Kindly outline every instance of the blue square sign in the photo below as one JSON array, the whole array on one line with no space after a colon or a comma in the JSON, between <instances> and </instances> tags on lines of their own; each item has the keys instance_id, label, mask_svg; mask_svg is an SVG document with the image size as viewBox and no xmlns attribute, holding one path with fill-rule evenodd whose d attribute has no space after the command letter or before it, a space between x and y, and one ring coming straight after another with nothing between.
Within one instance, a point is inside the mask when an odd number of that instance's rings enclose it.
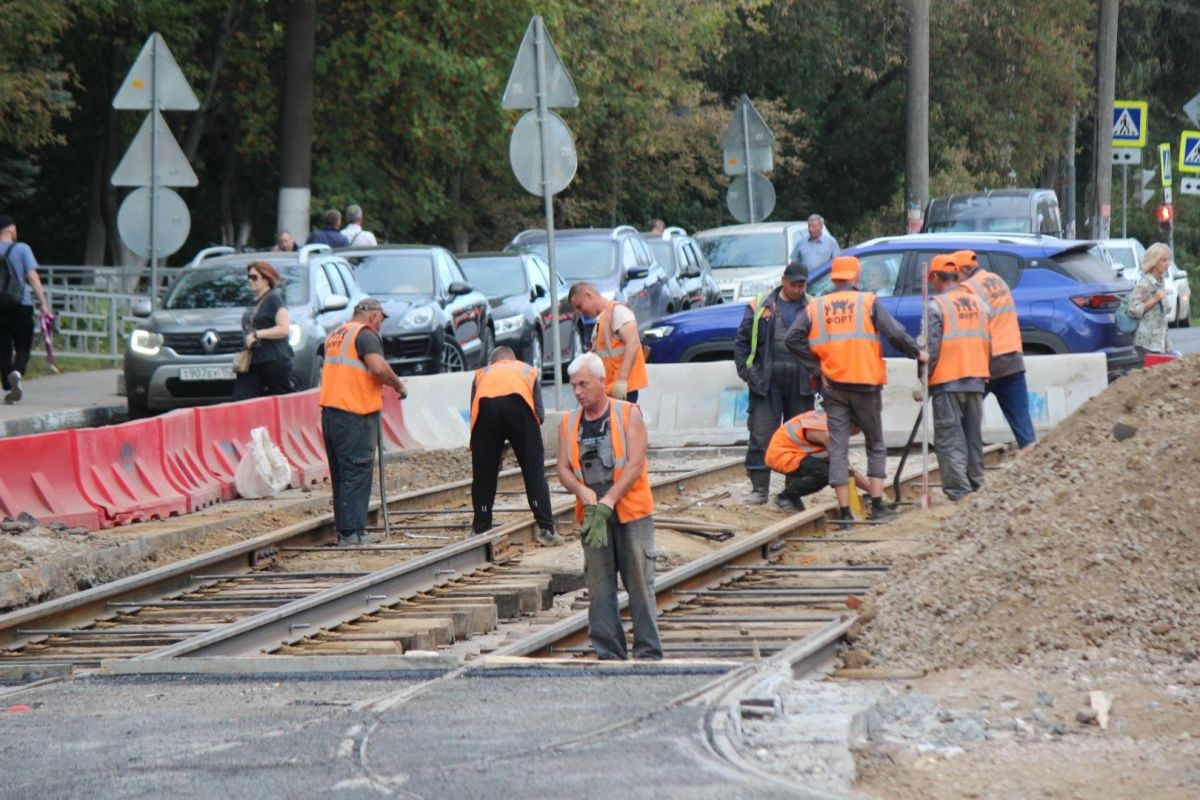
<instances>
[{"instance_id":1,"label":"blue square sign","mask_svg":"<svg viewBox=\"0 0 1200 800\"><path fill-rule=\"evenodd\" d=\"M1135 101L1119 100L1114 102L1113 114L1112 143L1114 147L1144 147L1147 140L1147 101Z\"/></svg>"},{"instance_id":2,"label":"blue square sign","mask_svg":"<svg viewBox=\"0 0 1200 800\"><path fill-rule=\"evenodd\" d=\"M1185 130L1181 133L1178 168L1181 173L1200 173L1200 131Z\"/></svg>"}]
</instances>

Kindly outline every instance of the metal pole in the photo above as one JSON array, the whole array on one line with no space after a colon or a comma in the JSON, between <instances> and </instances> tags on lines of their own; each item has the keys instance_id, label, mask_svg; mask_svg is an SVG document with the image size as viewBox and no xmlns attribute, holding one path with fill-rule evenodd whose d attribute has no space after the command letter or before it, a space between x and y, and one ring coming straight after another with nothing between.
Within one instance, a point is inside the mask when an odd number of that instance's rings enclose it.
<instances>
[{"instance_id":1,"label":"metal pole","mask_svg":"<svg viewBox=\"0 0 1200 800\"><path fill-rule=\"evenodd\" d=\"M1076 238L1076 178L1075 155L1075 145L1077 114L1071 113L1066 152L1066 238Z\"/></svg>"},{"instance_id":2,"label":"metal pole","mask_svg":"<svg viewBox=\"0 0 1200 800\"><path fill-rule=\"evenodd\" d=\"M390 526L389 513L386 495L386 484L384 462L382 424L381 418L377 427L377 441L379 484L381 511L385 541L390 538Z\"/></svg>"},{"instance_id":3,"label":"metal pole","mask_svg":"<svg viewBox=\"0 0 1200 800\"><path fill-rule=\"evenodd\" d=\"M1122 238L1127 238L1127 209L1128 187L1127 185L1128 165L1123 163L1122 166L1123 181L1122 204Z\"/></svg>"},{"instance_id":4,"label":"metal pole","mask_svg":"<svg viewBox=\"0 0 1200 800\"><path fill-rule=\"evenodd\" d=\"M562 351L559 318L559 303L554 233L553 196L550 190L550 144L547 124L548 114L548 92L546 76L546 51L544 23L540 15L535 17L535 32L538 116L541 150L542 183L547 237L547 254L550 272L550 285L552 312L554 322L551 336L553 351L555 408L561 412L564 408L563 388L559 359Z\"/></svg>"},{"instance_id":5,"label":"metal pole","mask_svg":"<svg viewBox=\"0 0 1200 800\"><path fill-rule=\"evenodd\" d=\"M741 103L744 153L744 162L747 187L747 192L750 224L758 221L756 215L756 208L750 160L750 148L748 118L749 101L744 95Z\"/></svg>"},{"instance_id":6,"label":"metal pole","mask_svg":"<svg viewBox=\"0 0 1200 800\"><path fill-rule=\"evenodd\" d=\"M156 308L157 302L158 274L157 238L158 216L158 142L159 92L158 82L159 72L159 36L156 32L152 37L151 114L151 163L149 244L151 273L149 299L152 312Z\"/></svg>"},{"instance_id":7,"label":"metal pole","mask_svg":"<svg viewBox=\"0 0 1200 800\"><path fill-rule=\"evenodd\" d=\"M922 372L922 405L921 409L922 439L922 469L921 492L919 503L921 508L931 508L929 476L929 408L930 404L929 389L929 379L930 365L926 363ZM922 299L921 348L928 352L930 344L929 339L928 268L922 278Z\"/></svg>"}]
</instances>

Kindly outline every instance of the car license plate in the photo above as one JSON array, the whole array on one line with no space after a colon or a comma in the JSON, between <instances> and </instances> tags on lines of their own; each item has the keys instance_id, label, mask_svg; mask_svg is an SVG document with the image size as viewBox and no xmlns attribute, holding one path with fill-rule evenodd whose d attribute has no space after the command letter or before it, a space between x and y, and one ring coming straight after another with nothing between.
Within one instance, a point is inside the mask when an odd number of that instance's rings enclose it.
<instances>
[{"instance_id":1,"label":"car license plate","mask_svg":"<svg viewBox=\"0 0 1200 800\"><path fill-rule=\"evenodd\" d=\"M181 367L179 371L179 378L183 381L235 380L235 376L231 366L208 366L204 367Z\"/></svg>"}]
</instances>

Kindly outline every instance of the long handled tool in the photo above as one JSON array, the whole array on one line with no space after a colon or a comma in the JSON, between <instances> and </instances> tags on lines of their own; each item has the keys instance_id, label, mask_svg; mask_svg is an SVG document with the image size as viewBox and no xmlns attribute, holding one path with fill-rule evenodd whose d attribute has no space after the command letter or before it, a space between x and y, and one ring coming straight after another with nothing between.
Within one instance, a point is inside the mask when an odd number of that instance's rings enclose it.
<instances>
[{"instance_id":1,"label":"long handled tool","mask_svg":"<svg viewBox=\"0 0 1200 800\"><path fill-rule=\"evenodd\" d=\"M926 509L931 507L931 501L929 481L929 416L927 410L930 402L929 391L929 364L919 365L922 381L921 418L922 422L922 471L920 508ZM922 269L922 318L921 347L928 352L930 338L929 327L929 269Z\"/></svg>"},{"instance_id":2,"label":"long handled tool","mask_svg":"<svg viewBox=\"0 0 1200 800\"><path fill-rule=\"evenodd\" d=\"M377 427L377 441L379 484L381 508L383 523L384 539L390 539L390 526L388 506L386 498L386 485L384 463L382 420L381 418Z\"/></svg>"}]
</instances>

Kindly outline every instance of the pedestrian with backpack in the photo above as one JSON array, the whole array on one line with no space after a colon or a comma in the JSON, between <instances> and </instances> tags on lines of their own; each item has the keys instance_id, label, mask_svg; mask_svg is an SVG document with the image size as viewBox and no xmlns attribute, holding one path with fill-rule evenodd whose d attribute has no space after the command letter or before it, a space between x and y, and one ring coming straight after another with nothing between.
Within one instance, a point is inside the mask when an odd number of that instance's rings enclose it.
<instances>
[{"instance_id":1,"label":"pedestrian with backpack","mask_svg":"<svg viewBox=\"0 0 1200 800\"><path fill-rule=\"evenodd\" d=\"M41 313L49 315L50 309L37 270L38 265L29 245L17 241L17 227L13 217L3 213L0 217L0 381L5 392L4 400L8 405L20 401L23 395L22 377L27 368L31 352L34 332L34 309L31 298L31 287L38 300Z\"/></svg>"}]
</instances>

